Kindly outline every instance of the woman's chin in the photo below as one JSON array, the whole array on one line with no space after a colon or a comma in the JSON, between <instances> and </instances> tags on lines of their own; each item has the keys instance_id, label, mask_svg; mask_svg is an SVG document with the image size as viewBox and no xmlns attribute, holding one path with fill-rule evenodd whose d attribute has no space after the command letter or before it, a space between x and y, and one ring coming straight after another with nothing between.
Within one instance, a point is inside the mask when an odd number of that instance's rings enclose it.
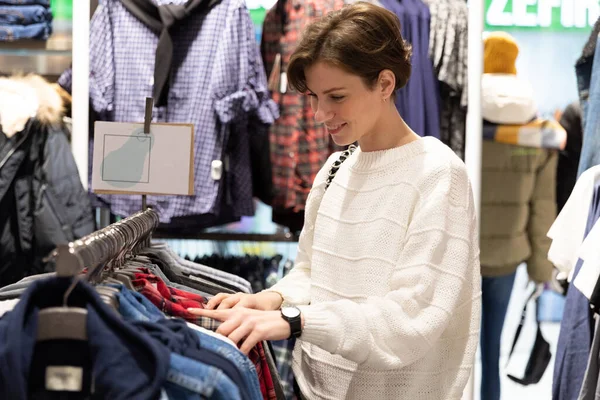
<instances>
[{"instance_id":1,"label":"woman's chin","mask_svg":"<svg viewBox=\"0 0 600 400\"><path fill-rule=\"evenodd\" d=\"M350 140L347 136L337 135L331 135L331 137L335 144L339 146L343 146L344 147L354 143L354 141Z\"/></svg>"}]
</instances>

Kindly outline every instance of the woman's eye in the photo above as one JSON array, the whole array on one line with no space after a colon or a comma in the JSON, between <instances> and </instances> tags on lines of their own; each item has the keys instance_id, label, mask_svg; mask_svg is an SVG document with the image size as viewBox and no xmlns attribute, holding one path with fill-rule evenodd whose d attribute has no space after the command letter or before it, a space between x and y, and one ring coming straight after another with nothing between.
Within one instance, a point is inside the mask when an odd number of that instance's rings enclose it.
<instances>
[{"instance_id":1,"label":"woman's eye","mask_svg":"<svg viewBox=\"0 0 600 400\"><path fill-rule=\"evenodd\" d=\"M331 96L331 98L335 101L340 101L344 99L346 97L344 96Z\"/></svg>"}]
</instances>

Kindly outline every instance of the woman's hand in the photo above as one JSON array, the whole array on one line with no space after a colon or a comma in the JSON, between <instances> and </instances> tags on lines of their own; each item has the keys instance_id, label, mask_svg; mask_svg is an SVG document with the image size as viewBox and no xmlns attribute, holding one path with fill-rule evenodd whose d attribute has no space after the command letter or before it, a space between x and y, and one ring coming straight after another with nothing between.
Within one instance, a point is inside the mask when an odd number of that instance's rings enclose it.
<instances>
[{"instance_id":1,"label":"woman's hand","mask_svg":"<svg viewBox=\"0 0 600 400\"><path fill-rule=\"evenodd\" d=\"M212 310L191 308L187 310L196 315L215 319L219 321L223 322L216 332L227 337L237 345L243 353L247 355L256 344L264 340L280 340L289 338L290 334L290 326L288 322L283 319L280 311L265 311L239 307L223 310Z\"/></svg>"},{"instance_id":2,"label":"woman's hand","mask_svg":"<svg viewBox=\"0 0 600 400\"><path fill-rule=\"evenodd\" d=\"M222 293L218 294L208 301L205 308L209 310L217 309L218 310L224 310L239 307L266 311L271 310L278 310L281 306L283 300L282 296L275 292L262 292L255 294L250 294L242 293L230 294Z\"/></svg>"}]
</instances>

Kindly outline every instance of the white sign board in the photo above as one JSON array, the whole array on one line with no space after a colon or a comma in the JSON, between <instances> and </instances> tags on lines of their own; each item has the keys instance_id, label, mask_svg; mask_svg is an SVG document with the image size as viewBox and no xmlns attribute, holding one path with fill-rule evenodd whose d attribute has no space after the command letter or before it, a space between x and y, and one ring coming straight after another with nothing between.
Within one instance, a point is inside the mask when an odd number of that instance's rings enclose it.
<instances>
[{"instance_id":1,"label":"white sign board","mask_svg":"<svg viewBox=\"0 0 600 400\"><path fill-rule=\"evenodd\" d=\"M193 124L168 124L154 123L150 125L150 133L144 133L144 124L130 123L102 122L95 122L92 177L92 190L97 193L112 194L192 195L194 190L194 160L193 153L194 137Z\"/></svg>"},{"instance_id":2,"label":"white sign board","mask_svg":"<svg viewBox=\"0 0 600 400\"><path fill-rule=\"evenodd\" d=\"M586 29L591 30L600 15L600 5L599 0L485 0L485 18L486 30L492 30L496 27L506 27L540 29L559 31Z\"/></svg>"}]
</instances>

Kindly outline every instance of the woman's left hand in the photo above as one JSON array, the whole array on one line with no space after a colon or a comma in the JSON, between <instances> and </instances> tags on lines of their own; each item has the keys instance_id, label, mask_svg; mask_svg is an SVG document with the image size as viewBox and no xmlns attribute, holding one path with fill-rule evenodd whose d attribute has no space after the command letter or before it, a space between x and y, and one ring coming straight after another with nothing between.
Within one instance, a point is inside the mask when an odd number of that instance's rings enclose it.
<instances>
[{"instance_id":1,"label":"woman's left hand","mask_svg":"<svg viewBox=\"0 0 600 400\"><path fill-rule=\"evenodd\" d=\"M283 319L280 311L266 311L251 309L241 307L223 310L212 310L191 308L187 311L199 316L215 319L222 322L222 323L216 332L227 337L237 345L243 353L247 355L256 344L264 340L280 340L289 338L290 334L290 326L288 322ZM239 343L242 342L241 348Z\"/></svg>"}]
</instances>

